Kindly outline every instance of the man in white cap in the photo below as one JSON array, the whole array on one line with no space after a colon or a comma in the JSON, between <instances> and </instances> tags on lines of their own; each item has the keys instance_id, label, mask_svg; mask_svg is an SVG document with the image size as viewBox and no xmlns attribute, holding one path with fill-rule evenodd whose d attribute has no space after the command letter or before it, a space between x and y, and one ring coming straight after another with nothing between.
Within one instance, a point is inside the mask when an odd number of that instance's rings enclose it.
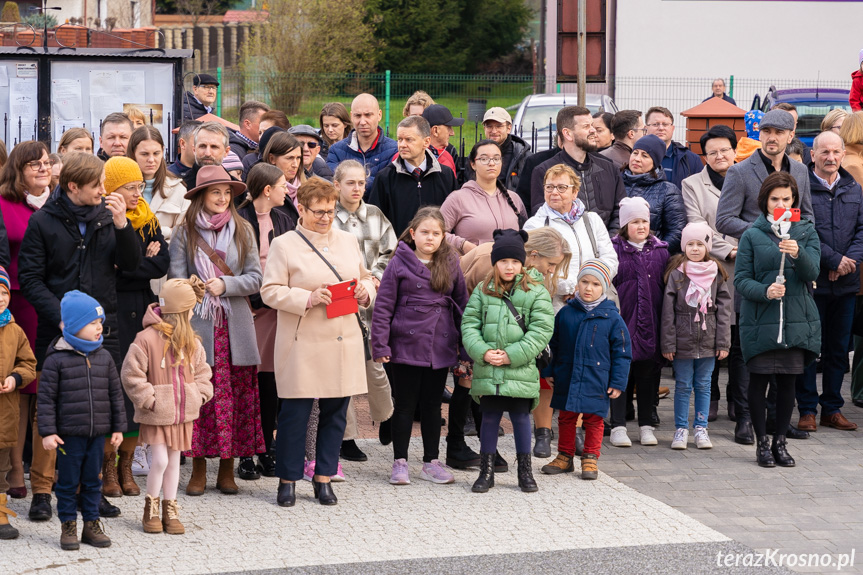
<instances>
[{"instance_id":1,"label":"man in white cap","mask_svg":"<svg viewBox=\"0 0 863 575\"><path fill-rule=\"evenodd\" d=\"M512 133L512 119L509 113L502 107L494 107L487 110L483 118L483 127L485 138L496 142L501 148L501 155L502 159L501 170L498 180L507 190L516 191L525 161L530 154L531 146L520 137ZM468 163L465 169L465 180L475 180L475 173Z\"/></svg>"}]
</instances>

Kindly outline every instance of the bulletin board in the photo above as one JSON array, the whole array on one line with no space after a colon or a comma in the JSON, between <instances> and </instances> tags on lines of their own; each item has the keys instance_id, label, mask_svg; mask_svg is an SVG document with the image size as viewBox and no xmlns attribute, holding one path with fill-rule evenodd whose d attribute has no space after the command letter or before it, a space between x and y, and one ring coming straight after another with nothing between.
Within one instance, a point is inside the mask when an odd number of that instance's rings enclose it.
<instances>
[{"instance_id":1,"label":"bulletin board","mask_svg":"<svg viewBox=\"0 0 863 575\"><path fill-rule=\"evenodd\" d=\"M133 106L143 112L147 123L157 127L166 143L170 140L170 129L178 124L174 116L175 91L174 64L165 62L116 61L108 62L82 60L78 61L51 61L51 149L55 150L64 131L72 127L84 127L94 134L97 147L100 121L111 112L124 112Z\"/></svg>"},{"instance_id":2,"label":"bulletin board","mask_svg":"<svg viewBox=\"0 0 863 575\"><path fill-rule=\"evenodd\" d=\"M0 62L0 117L3 121L2 130L3 139L10 150L17 142L35 139L38 110L37 91L38 63L32 60L5 60Z\"/></svg>"}]
</instances>

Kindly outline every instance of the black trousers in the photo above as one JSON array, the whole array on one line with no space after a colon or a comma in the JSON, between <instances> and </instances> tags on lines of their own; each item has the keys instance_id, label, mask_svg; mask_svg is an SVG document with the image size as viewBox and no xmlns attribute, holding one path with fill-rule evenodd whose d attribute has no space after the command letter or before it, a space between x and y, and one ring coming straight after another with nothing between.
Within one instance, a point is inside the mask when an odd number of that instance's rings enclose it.
<instances>
[{"instance_id":1,"label":"black trousers","mask_svg":"<svg viewBox=\"0 0 863 575\"><path fill-rule=\"evenodd\" d=\"M790 424L795 401L797 374L751 374L748 391L749 395L749 403L753 427L757 436L766 436L766 407L768 386L772 383L776 391L775 408L775 429L779 434L784 435Z\"/></svg>"},{"instance_id":2,"label":"black trousers","mask_svg":"<svg viewBox=\"0 0 863 575\"><path fill-rule=\"evenodd\" d=\"M652 412L661 374L661 369L657 363L652 360L640 360L631 362L627 390L615 399L610 400L611 412L610 422L612 427L626 426L626 413L627 405L631 404L633 392L637 390L637 414L639 426L650 426Z\"/></svg>"},{"instance_id":3,"label":"black trousers","mask_svg":"<svg viewBox=\"0 0 863 575\"><path fill-rule=\"evenodd\" d=\"M276 473L282 480L297 481L302 479L305 459L305 448L308 423L314 401L313 397L299 399L282 399L280 408L276 441ZM318 400L320 411L316 445L316 455L315 474L323 476L331 476L336 474L339 460L339 455L346 424L346 415L350 397L341 398L322 398Z\"/></svg>"},{"instance_id":4,"label":"black trousers","mask_svg":"<svg viewBox=\"0 0 863 575\"><path fill-rule=\"evenodd\" d=\"M729 354L729 384L731 385L729 397L735 404L735 409L737 420L746 419L750 418L749 391L750 379L750 375L743 358L738 326L740 318L738 313L737 320L738 324L731 325L731 348Z\"/></svg>"},{"instance_id":5,"label":"black trousers","mask_svg":"<svg viewBox=\"0 0 863 575\"><path fill-rule=\"evenodd\" d=\"M391 363L390 372L392 376L390 381L394 399L394 412L392 418L392 432L394 459L407 459L414 413L418 405L421 413L421 428L424 452L423 461L428 462L439 458L440 429L442 395L448 372L447 368L433 369L429 366L422 367Z\"/></svg>"},{"instance_id":6,"label":"black trousers","mask_svg":"<svg viewBox=\"0 0 863 575\"><path fill-rule=\"evenodd\" d=\"M257 373L258 380L261 423L265 444L265 453L270 452L274 439L274 433L278 415L279 403L274 372L259 372Z\"/></svg>"}]
</instances>

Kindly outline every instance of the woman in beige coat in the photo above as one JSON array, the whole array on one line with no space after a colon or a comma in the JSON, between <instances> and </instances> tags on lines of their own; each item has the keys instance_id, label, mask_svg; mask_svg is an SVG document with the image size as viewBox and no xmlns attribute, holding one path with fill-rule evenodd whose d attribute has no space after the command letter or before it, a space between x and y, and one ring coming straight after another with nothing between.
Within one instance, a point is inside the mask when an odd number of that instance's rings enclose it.
<instances>
[{"instance_id":1,"label":"woman in beige coat","mask_svg":"<svg viewBox=\"0 0 863 575\"><path fill-rule=\"evenodd\" d=\"M330 477L336 474L340 449L346 425L346 411L351 396L367 392L363 336L357 315L353 313L328 318L327 308L332 302L333 293L328 287L341 281L358 280L352 295L363 308L371 305L375 292L371 273L367 270L356 239L352 234L332 228L338 192L331 183L314 177L303 183L296 192L300 220L296 230L275 238L270 246L261 294L265 304L279 311L275 347L279 351L275 366L277 389L281 401L276 442L276 473L280 478L277 500L280 506L293 506L296 500L295 482L303 478L306 431L314 399L318 397L320 414L317 436L315 474L313 478L314 495L323 505L335 505L337 501L330 484Z\"/></svg>"},{"instance_id":2,"label":"woman in beige coat","mask_svg":"<svg viewBox=\"0 0 863 575\"><path fill-rule=\"evenodd\" d=\"M721 262L729 278L726 284L733 300L734 296L733 282L735 261L738 243L735 238L721 234L716 230L716 215L718 203L727 170L733 165L737 146L737 139L734 131L725 126L715 126L703 135L700 142L706 158L707 164L702 171L683 180L680 185L688 223L706 223L714 232L710 254ZM741 370L746 368L743 364L738 331L734 315L732 315L732 345L729 356L729 380L726 389L729 417L734 420L738 402L737 395ZM714 421L717 416L720 396L718 383L719 363L717 362L713 372L711 387L711 397L708 421ZM746 401L745 394L739 401Z\"/></svg>"}]
</instances>

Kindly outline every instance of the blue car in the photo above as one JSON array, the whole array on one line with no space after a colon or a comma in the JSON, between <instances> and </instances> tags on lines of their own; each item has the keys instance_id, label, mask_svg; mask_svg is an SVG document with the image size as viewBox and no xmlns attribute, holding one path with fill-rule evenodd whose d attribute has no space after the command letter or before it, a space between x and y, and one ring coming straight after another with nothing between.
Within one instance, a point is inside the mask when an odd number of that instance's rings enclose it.
<instances>
[{"instance_id":1,"label":"blue car","mask_svg":"<svg viewBox=\"0 0 863 575\"><path fill-rule=\"evenodd\" d=\"M840 89L811 88L778 90L772 85L762 100L757 94L753 101L751 109L759 109L766 112L773 108L777 104L785 102L792 104L797 108L798 116L796 135L804 144L811 147L814 138L820 131L821 121L827 113L834 109L841 108L851 113L849 102L849 90Z\"/></svg>"}]
</instances>

